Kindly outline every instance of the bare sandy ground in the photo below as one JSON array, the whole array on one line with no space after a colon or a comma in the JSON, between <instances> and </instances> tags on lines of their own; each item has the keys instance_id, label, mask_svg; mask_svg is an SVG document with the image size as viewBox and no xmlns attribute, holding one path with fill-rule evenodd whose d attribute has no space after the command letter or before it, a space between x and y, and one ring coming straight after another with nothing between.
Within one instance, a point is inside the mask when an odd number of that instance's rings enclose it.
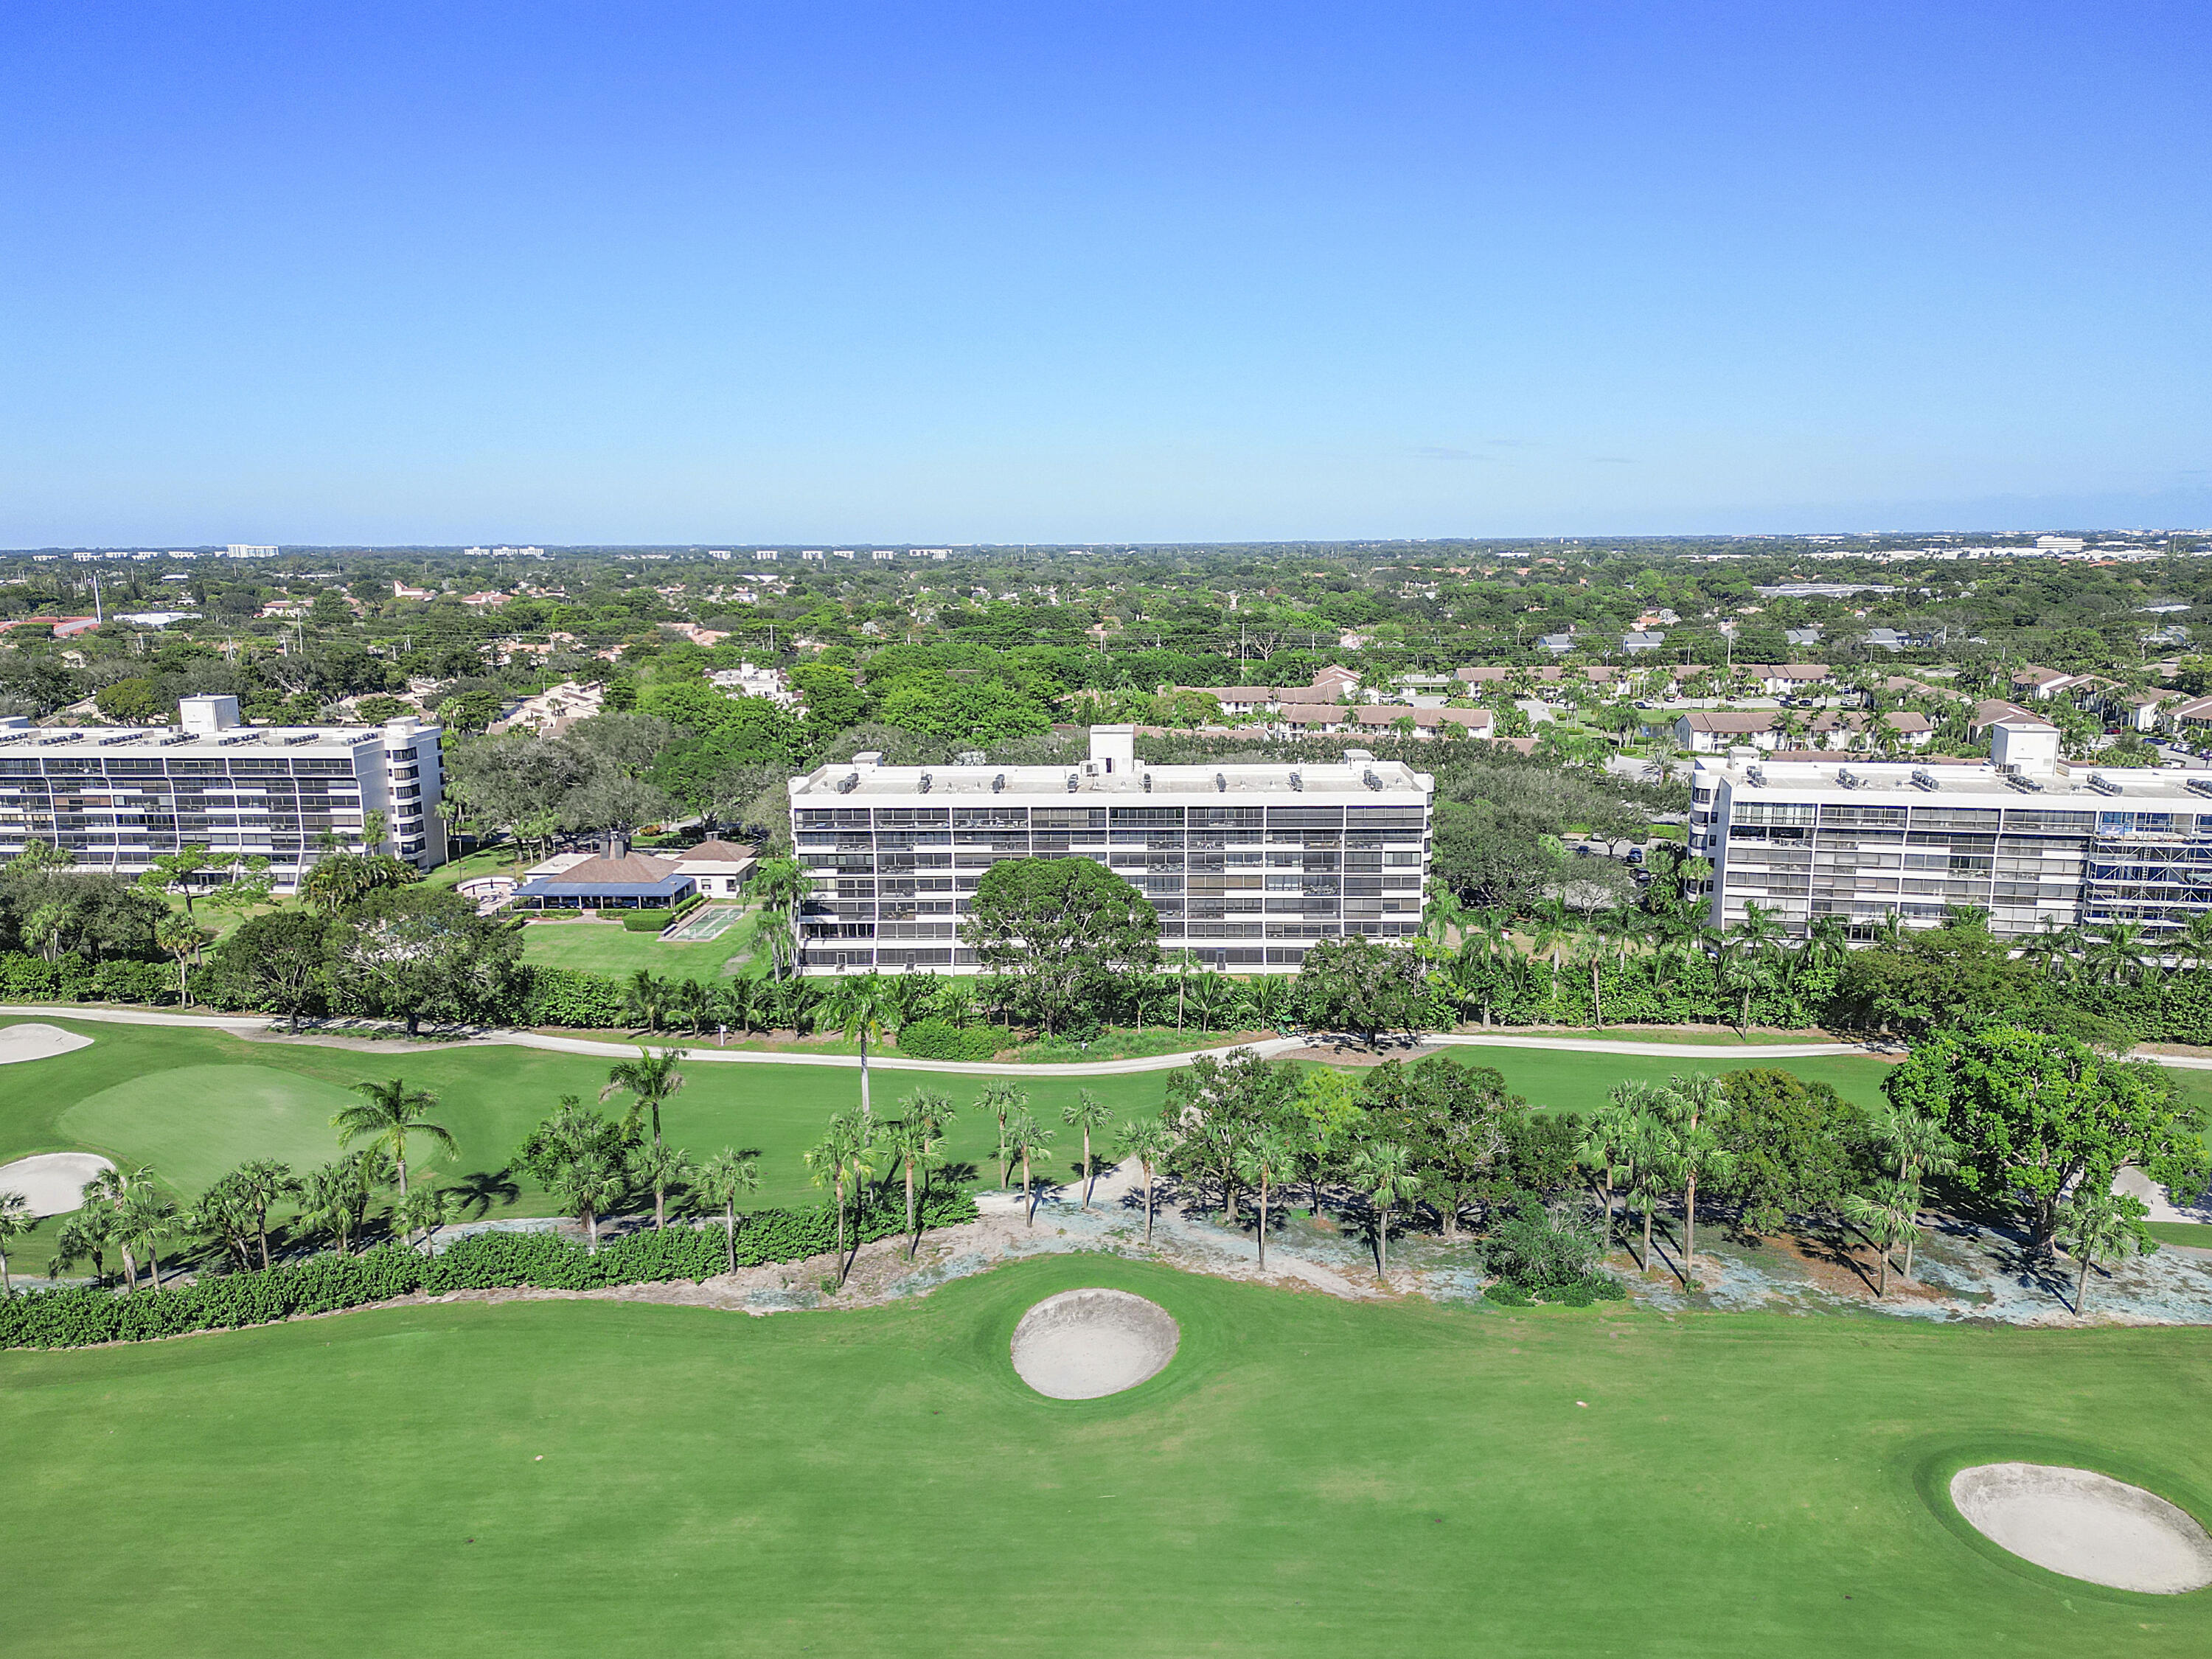
<instances>
[{"instance_id":1,"label":"bare sandy ground","mask_svg":"<svg viewBox=\"0 0 2212 1659\"><path fill-rule=\"evenodd\" d=\"M1130 1293L1109 1288L1083 1288L1050 1296L1032 1307L1018 1324L1009 1347L1015 1371L1036 1392L1058 1400L1089 1400L1125 1391L1158 1374L1174 1358L1181 1335L1175 1320L1156 1304Z\"/></svg>"},{"instance_id":2,"label":"bare sandy ground","mask_svg":"<svg viewBox=\"0 0 2212 1659\"><path fill-rule=\"evenodd\" d=\"M0 1028L0 1065L52 1057L91 1045L92 1038L46 1024L32 1022Z\"/></svg>"},{"instance_id":3,"label":"bare sandy ground","mask_svg":"<svg viewBox=\"0 0 2212 1659\"><path fill-rule=\"evenodd\" d=\"M1960 1470L1949 1483L1953 1502L1970 1523L2000 1547L2050 1571L2108 1586L2154 1594L2181 1594L2212 1583L2212 1539L2191 1516L2150 1492L2085 1469L2007 1462Z\"/></svg>"},{"instance_id":4,"label":"bare sandy ground","mask_svg":"<svg viewBox=\"0 0 2212 1659\"><path fill-rule=\"evenodd\" d=\"M107 1158L88 1153L64 1152L32 1156L0 1166L0 1192L18 1192L27 1199L33 1214L40 1217L71 1212L82 1207L82 1188L97 1176L115 1167Z\"/></svg>"}]
</instances>

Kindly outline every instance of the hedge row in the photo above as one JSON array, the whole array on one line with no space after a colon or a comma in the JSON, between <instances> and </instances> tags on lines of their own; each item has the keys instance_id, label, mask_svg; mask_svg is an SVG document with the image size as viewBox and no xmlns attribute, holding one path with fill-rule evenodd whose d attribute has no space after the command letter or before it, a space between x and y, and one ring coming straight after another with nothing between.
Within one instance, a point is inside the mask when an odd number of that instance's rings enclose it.
<instances>
[{"instance_id":1,"label":"hedge row","mask_svg":"<svg viewBox=\"0 0 2212 1659\"><path fill-rule=\"evenodd\" d=\"M118 959L90 963L73 954L52 963L34 954L0 953L0 1000L64 1002L94 1000L144 1004L173 1003L178 1000L178 976L173 963Z\"/></svg>"},{"instance_id":2,"label":"hedge row","mask_svg":"<svg viewBox=\"0 0 2212 1659\"><path fill-rule=\"evenodd\" d=\"M519 1287L580 1290L708 1278L727 1270L728 1246L722 1227L711 1223L634 1233L590 1253L584 1245L550 1232L492 1232L467 1236L432 1258L404 1243L390 1243L354 1256L324 1254L261 1270L210 1275L159 1293L144 1288L128 1295L92 1286L35 1291L0 1301L0 1347L73 1347L254 1325L354 1307L419 1292L436 1296L459 1290ZM826 1209L762 1211L741 1218L735 1250L741 1267L793 1261L831 1251L836 1244L835 1215ZM934 1197L921 1212L926 1228L951 1226L975 1219L975 1206L965 1194ZM872 1207L858 1217L862 1243L897 1237L905 1230L903 1207Z\"/></svg>"},{"instance_id":3,"label":"hedge row","mask_svg":"<svg viewBox=\"0 0 2212 1659\"><path fill-rule=\"evenodd\" d=\"M959 1027L941 1019L922 1019L902 1025L896 1035L896 1046L902 1056L962 1062L989 1061L1007 1042L1006 1032L985 1026Z\"/></svg>"}]
</instances>

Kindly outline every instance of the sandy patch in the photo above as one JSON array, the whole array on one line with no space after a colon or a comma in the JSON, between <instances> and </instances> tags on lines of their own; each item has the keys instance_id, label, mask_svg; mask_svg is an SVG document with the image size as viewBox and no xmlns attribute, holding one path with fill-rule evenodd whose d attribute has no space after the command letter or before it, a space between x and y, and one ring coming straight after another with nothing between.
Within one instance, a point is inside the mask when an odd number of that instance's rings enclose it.
<instances>
[{"instance_id":1,"label":"sandy patch","mask_svg":"<svg viewBox=\"0 0 2212 1659\"><path fill-rule=\"evenodd\" d=\"M0 1029L0 1065L55 1056L91 1045L92 1038L43 1023L23 1023Z\"/></svg>"},{"instance_id":2,"label":"sandy patch","mask_svg":"<svg viewBox=\"0 0 2212 1659\"><path fill-rule=\"evenodd\" d=\"M1964 1469L1953 1477L1949 1488L1953 1502L1971 1524L2002 1547L2050 1571L2112 1587L2157 1594L2179 1594L2212 1584L2212 1538L2191 1515L2146 1490L2087 1470L2008 1462Z\"/></svg>"},{"instance_id":3,"label":"sandy patch","mask_svg":"<svg viewBox=\"0 0 2212 1659\"><path fill-rule=\"evenodd\" d=\"M82 1188L97 1176L115 1167L109 1160L94 1154L69 1152L36 1155L0 1166L0 1191L21 1192L28 1200L33 1213L40 1217L70 1212L82 1207Z\"/></svg>"},{"instance_id":4,"label":"sandy patch","mask_svg":"<svg viewBox=\"0 0 2212 1659\"><path fill-rule=\"evenodd\" d=\"M1059 1293L1034 1305L1018 1323L1010 1345L1013 1366L1024 1381L1038 1392L1055 1399L1080 1400L1101 1397L1133 1388L1158 1373L1172 1358L1179 1344L1180 1329L1167 1311L1145 1298L1116 1290L1091 1287Z\"/></svg>"}]
</instances>

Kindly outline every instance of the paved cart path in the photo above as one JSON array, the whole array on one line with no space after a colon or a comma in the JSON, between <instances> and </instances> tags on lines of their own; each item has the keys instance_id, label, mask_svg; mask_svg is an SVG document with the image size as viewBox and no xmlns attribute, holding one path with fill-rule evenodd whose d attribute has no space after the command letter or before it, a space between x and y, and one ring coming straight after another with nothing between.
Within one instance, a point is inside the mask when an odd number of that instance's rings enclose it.
<instances>
[{"instance_id":1,"label":"paved cart path","mask_svg":"<svg viewBox=\"0 0 2212 1659\"><path fill-rule=\"evenodd\" d=\"M493 1030L430 1043L309 1030L294 1036L279 1030L282 1022L272 1016L210 1015L67 1006L0 1005L0 1018L60 1018L82 1021L220 1030L245 1037L352 1048L381 1053L443 1051L459 1045L509 1045L605 1058L631 1058L638 1043L513 1030ZM1721 1044L1564 1037L1498 1032L1423 1035L1420 1047L1502 1048L1674 1059L1709 1055L1785 1059L1856 1054L1895 1055L1895 1051L1861 1043L1828 1042ZM1134 1058L1077 1062L963 1062L871 1055L871 1068L965 1075L1091 1077L1166 1071L1185 1065L1194 1053L1223 1054L1246 1046L1265 1058L1298 1057L1333 1045L1327 1037L1281 1037ZM655 1042L687 1048L690 1061L858 1068L858 1055L716 1048L704 1039L668 1036ZM2212 1056L2142 1054L2134 1057L2178 1068L2212 1070Z\"/></svg>"}]
</instances>

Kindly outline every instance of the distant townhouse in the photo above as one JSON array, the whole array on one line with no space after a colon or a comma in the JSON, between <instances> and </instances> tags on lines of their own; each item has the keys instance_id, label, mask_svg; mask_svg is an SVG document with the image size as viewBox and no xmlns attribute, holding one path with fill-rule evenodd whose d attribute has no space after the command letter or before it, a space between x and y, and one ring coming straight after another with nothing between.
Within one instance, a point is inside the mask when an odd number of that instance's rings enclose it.
<instances>
[{"instance_id":1,"label":"distant townhouse","mask_svg":"<svg viewBox=\"0 0 2212 1659\"><path fill-rule=\"evenodd\" d=\"M1742 745L1772 753L1790 744L1789 722L1782 714L1766 710L1692 709L1678 716L1674 723L1675 744L1695 753L1721 753ZM1876 745L1885 728L1899 746L1919 750L1932 741L1935 728L1926 716L1911 711L1899 711L1871 720L1863 710L1826 710L1803 724L1804 745L1814 750L1864 750Z\"/></svg>"}]
</instances>

